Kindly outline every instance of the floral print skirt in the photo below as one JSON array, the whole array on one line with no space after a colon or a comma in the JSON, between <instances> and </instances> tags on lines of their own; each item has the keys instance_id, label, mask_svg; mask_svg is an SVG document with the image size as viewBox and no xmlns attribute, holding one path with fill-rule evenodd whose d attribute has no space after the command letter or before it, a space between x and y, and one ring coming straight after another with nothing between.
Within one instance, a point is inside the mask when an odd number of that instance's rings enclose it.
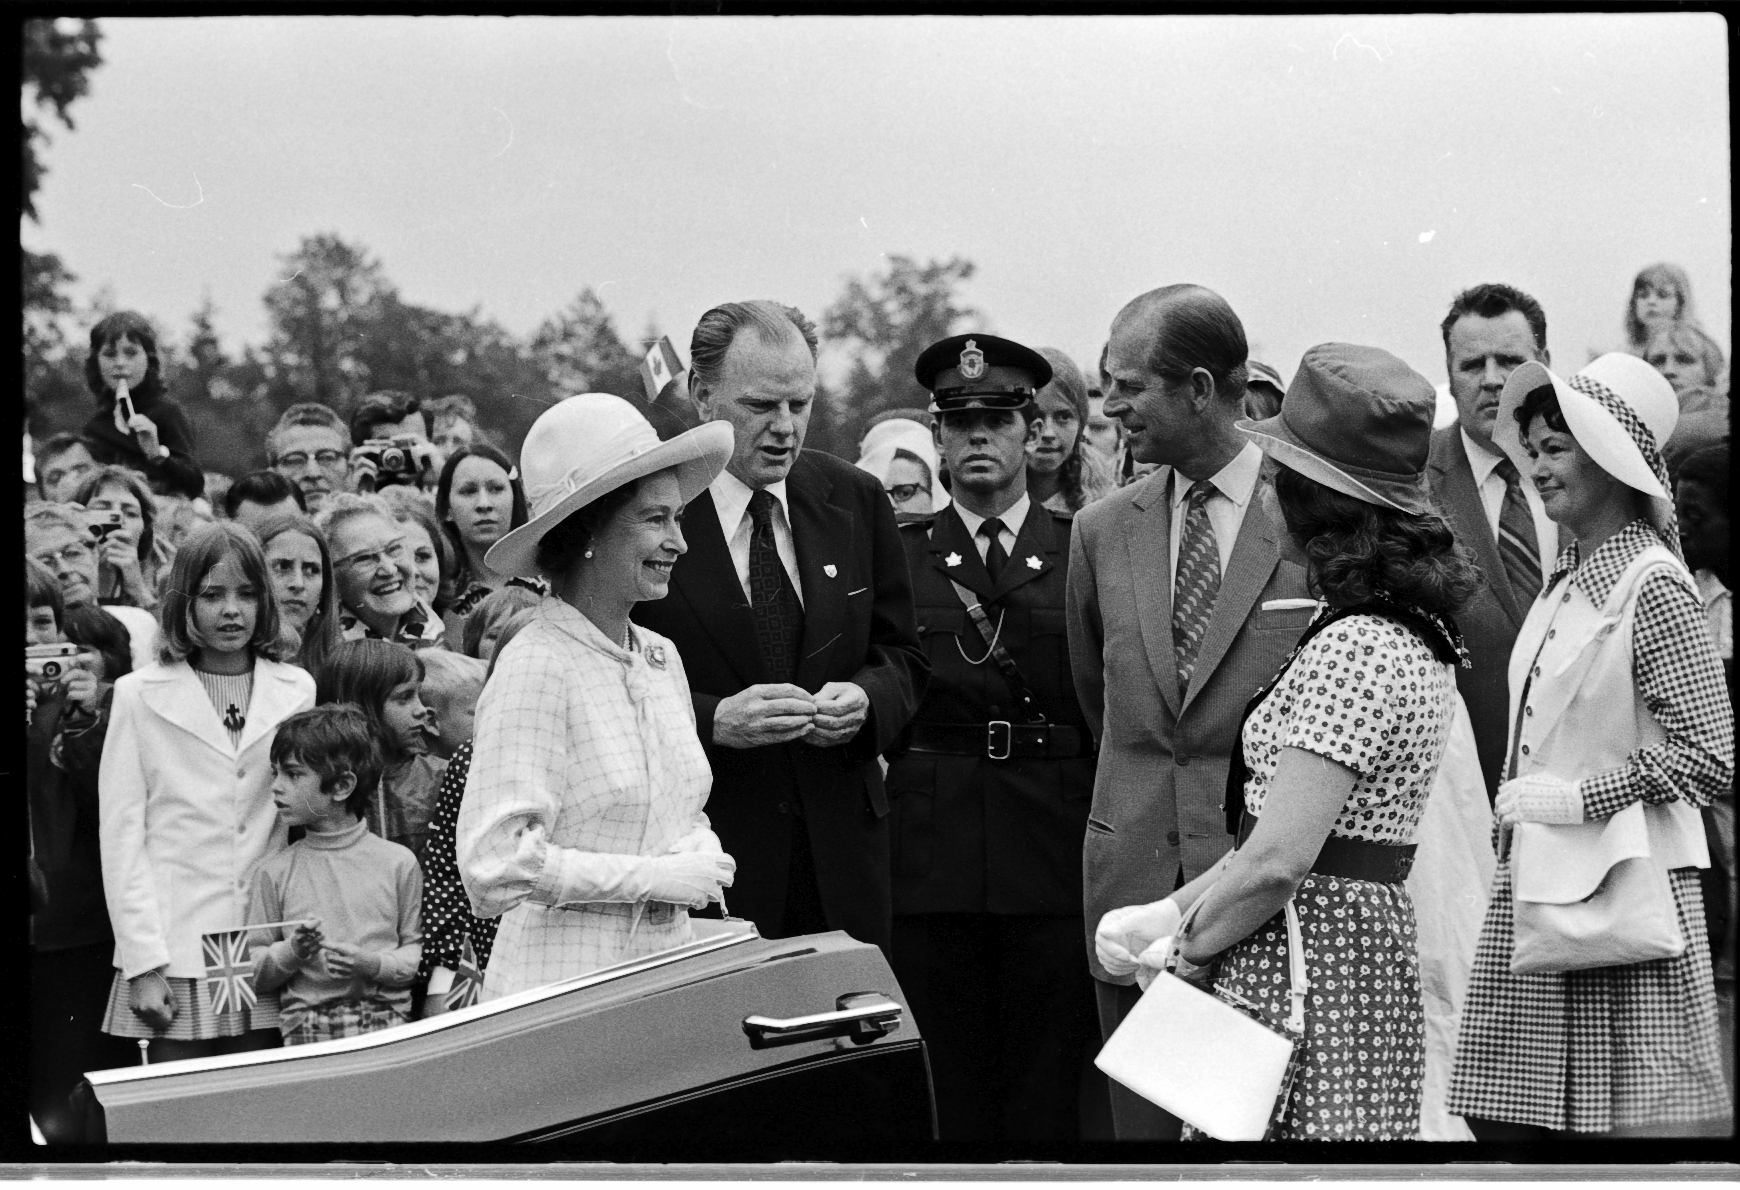
<instances>
[{"instance_id":1,"label":"floral print skirt","mask_svg":"<svg viewBox=\"0 0 1740 1190\"><path fill-rule=\"evenodd\" d=\"M1305 1043L1303 1059L1277 1139L1368 1140L1412 1139L1419 1135L1424 1053L1424 1022L1413 907L1403 885L1333 877L1312 873L1302 882L1295 896L1310 984L1305 1007ZM1289 1009L1289 959L1284 915L1278 914L1226 953L1215 984L1254 1005L1265 1023L1283 1028Z\"/></svg>"}]
</instances>

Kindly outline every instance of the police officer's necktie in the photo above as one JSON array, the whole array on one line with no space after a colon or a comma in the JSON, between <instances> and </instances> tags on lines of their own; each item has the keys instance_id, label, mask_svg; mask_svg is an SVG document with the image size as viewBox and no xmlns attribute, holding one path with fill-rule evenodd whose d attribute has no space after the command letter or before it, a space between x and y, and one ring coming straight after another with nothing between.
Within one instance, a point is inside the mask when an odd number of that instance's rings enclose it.
<instances>
[{"instance_id":1,"label":"police officer's necktie","mask_svg":"<svg viewBox=\"0 0 1740 1190\"><path fill-rule=\"evenodd\" d=\"M1002 571L1008 560L1008 556L1000 541L1000 536L1004 529L1002 522L996 516L986 519L980 526L977 532L989 541L984 558L985 567L992 582L996 583L1000 578Z\"/></svg>"},{"instance_id":2,"label":"police officer's necktie","mask_svg":"<svg viewBox=\"0 0 1740 1190\"><path fill-rule=\"evenodd\" d=\"M753 616L759 645L773 682L791 682L795 677L803 630L803 608L777 551L772 520L775 498L764 489L752 493L748 508L753 522L749 552L749 581Z\"/></svg>"},{"instance_id":3,"label":"police officer's necktie","mask_svg":"<svg viewBox=\"0 0 1740 1190\"><path fill-rule=\"evenodd\" d=\"M1189 491L1176 564L1172 627L1181 693L1187 689L1196 662L1197 652L1211 616L1221 581L1219 551L1216 537L1205 507L1206 500L1216 489L1206 480L1195 483Z\"/></svg>"},{"instance_id":4,"label":"police officer's necktie","mask_svg":"<svg viewBox=\"0 0 1740 1190\"><path fill-rule=\"evenodd\" d=\"M1493 470L1505 481L1505 492L1500 513L1497 540L1500 557L1512 589L1521 601L1532 601L1539 593L1543 583L1539 546L1532 515L1522 490L1518 470L1510 458L1503 458Z\"/></svg>"}]
</instances>

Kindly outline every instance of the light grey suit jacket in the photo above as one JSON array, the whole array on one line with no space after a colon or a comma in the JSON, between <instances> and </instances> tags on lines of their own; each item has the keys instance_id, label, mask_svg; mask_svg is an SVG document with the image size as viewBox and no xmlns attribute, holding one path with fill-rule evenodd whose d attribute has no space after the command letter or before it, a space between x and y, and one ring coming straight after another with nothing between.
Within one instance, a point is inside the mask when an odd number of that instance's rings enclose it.
<instances>
[{"instance_id":1,"label":"light grey suit jacket","mask_svg":"<svg viewBox=\"0 0 1740 1190\"><path fill-rule=\"evenodd\" d=\"M1265 601L1309 598L1304 567L1279 558L1282 527L1265 511L1260 489L1247 508L1187 690L1179 690L1172 631L1170 467L1165 468L1086 507L1075 517L1067 586L1068 643L1078 699L1100 747L1092 808L1084 843L1084 904L1090 967L1098 980L1128 984L1134 977L1111 978L1096 962L1092 937L1102 915L1113 908L1153 901L1175 890L1179 875L1193 880L1231 847L1224 802L1229 759L1240 718L1249 700L1278 670L1312 616L1312 607L1263 611Z\"/></svg>"}]
</instances>

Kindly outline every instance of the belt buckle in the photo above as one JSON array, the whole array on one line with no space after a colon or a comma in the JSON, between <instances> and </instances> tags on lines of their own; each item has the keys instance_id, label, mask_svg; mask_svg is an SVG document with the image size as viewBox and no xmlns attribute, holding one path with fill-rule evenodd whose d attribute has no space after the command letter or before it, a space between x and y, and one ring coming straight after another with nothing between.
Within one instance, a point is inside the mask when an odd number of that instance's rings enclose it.
<instances>
[{"instance_id":1,"label":"belt buckle","mask_svg":"<svg viewBox=\"0 0 1740 1190\"><path fill-rule=\"evenodd\" d=\"M986 748L988 758L994 760L1006 760L1010 758L1012 750L1012 722L999 720L988 722L986 729Z\"/></svg>"}]
</instances>

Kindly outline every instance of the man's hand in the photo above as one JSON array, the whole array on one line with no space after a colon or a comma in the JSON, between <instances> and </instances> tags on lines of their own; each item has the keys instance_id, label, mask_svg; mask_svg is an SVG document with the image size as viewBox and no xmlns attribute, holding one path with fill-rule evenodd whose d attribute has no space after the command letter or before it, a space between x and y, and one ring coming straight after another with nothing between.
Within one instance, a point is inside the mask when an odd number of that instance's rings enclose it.
<instances>
[{"instance_id":1,"label":"man's hand","mask_svg":"<svg viewBox=\"0 0 1740 1190\"><path fill-rule=\"evenodd\" d=\"M110 532L97 546L99 558L116 572L121 582L122 593L136 605L148 609L155 606L155 597L145 581L137 550L137 544Z\"/></svg>"},{"instance_id":2,"label":"man's hand","mask_svg":"<svg viewBox=\"0 0 1740 1190\"><path fill-rule=\"evenodd\" d=\"M750 748L786 742L805 735L816 715L817 705L807 691L791 683L770 683L753 685L720 701L714 711L713 742L718 745L735 748Z\"/></svg>"},{"instance_id":3,"label":"man's hand","mask_svg":"<svg viewBox=\"0 0 1740 1190\"><path fill-rule=\"evenodd\" d=\"M333 975L340 978L359 978L366 981L377 979L381 966L381 955L377 952L364 950L354 944L348 943L329 942L321 944L326 953L326 967Z\"/></svg>"},{"instance_id":4,"label":"man's hand","mask_svg":"<svg viewBox=\"0 0 1740 1190\"><path fill-rule=\"evenodd\" d=\"M129 980L129 997L131 1010L146 1024L154 1030L160 1031L168 1028L175 1016L175 1002L166 978L160 971L147 971Z\"/></svg>"},{"instance_id":5,"label":"man's hand","mask_svg":"<svg viewBox=\"0 0 1740 1190\"><path fill-rule=\"evenodd\" d=\"M375 490L378 473L378 467L368 448L358 447L350 451L347 485L352 492L371 492ZM362 486L366 480L367 486Z\"/></svg>"},{"instance_id":6,"label":"man's hand","mask_svg":"<svg viewBox=\"0 0 1740 1190\"><path fill-rule=\"evenodd\" d=\"M867 694L859 685L849 682L829 682L814 696L815 716L811 726L802 738L819 747L832 747L845 744L855 737L866 720L870 705Z\"/></svg>"}]
</instances>

